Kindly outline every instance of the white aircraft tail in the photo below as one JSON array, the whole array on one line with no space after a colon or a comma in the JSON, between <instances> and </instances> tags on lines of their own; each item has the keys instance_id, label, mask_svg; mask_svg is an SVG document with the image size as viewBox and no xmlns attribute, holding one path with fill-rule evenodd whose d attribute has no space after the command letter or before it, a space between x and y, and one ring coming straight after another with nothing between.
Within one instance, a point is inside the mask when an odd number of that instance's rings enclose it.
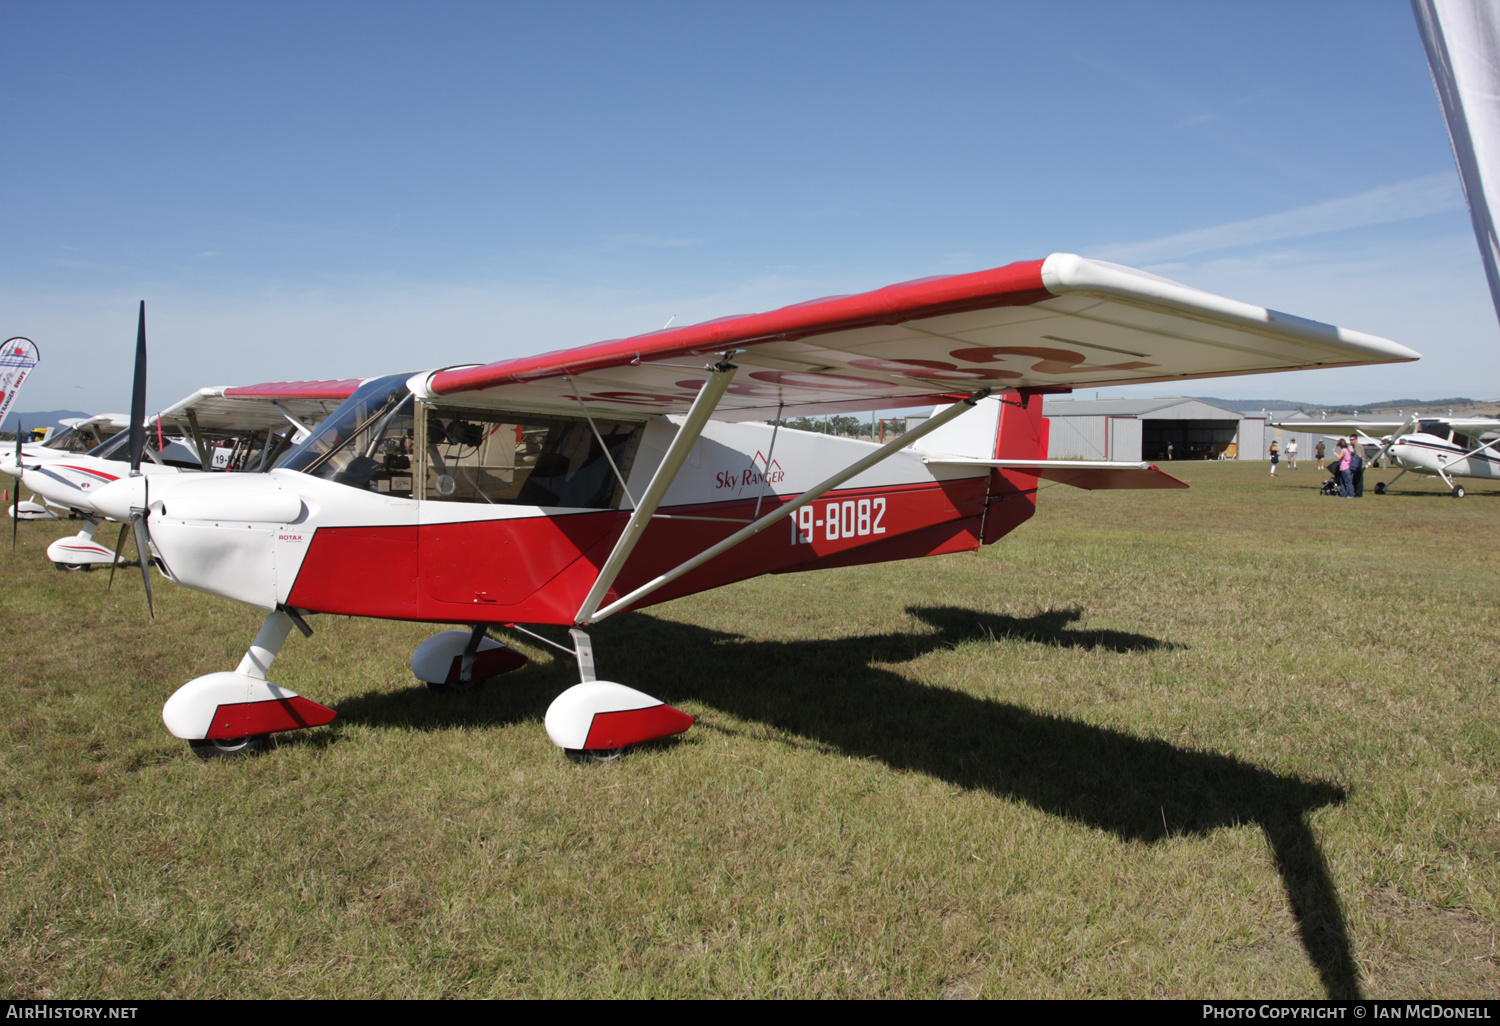
<instances>
[{"instance_id":1,"label":"white aircraft tail","mask_svg":"<svg viewBox=\"0 0 1500 1026\"><path fill-rule=\"evenodd\" d=\"M1047 421L1041 415L1043 400L1041 395L1022 396L1008 392L989 396L979 402L978 408L932 431L913 445L914 450L933 457L952 457L991 461L997 458L1038 460L1047 458L1048 438ZM947 407L935 407L934 413Z\"/></svg>"}]
</instances>

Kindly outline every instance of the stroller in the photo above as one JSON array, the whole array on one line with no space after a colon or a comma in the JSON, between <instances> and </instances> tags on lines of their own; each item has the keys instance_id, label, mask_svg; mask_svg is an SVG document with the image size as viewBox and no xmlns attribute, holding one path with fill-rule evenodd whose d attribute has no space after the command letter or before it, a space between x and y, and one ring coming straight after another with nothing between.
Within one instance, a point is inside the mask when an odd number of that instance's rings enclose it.
<instances>
[{"instance_id":1,"label":"stroller","mask_svg":"<svg viewBox=\"0 0 1500 1026\"><path fill-rule=\"evenodd\" d=\"M1320 489L1320 495L1337 497L1340 493L1339 488L1339 479L1337 473L1323 483Z\"/></svg>"}]
</instances>

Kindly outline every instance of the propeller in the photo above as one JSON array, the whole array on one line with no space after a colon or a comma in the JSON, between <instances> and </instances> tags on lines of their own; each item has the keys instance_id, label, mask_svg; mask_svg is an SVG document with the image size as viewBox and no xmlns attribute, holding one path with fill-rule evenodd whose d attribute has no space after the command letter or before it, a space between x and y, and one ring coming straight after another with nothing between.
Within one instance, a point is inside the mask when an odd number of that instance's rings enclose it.
<instances>
[{"instance_id":1,"label":"propeller","mask_svg":"<svg viewBox=\"0 0 1500 1026\"><path fill-rule=\"evenodd\" d=\"M144 301L140 302L135 360L129 440L130 477L141 476L140 467L145 447L146 385L147 364ZM131 507L128 524L123 524L116 548L115 561L119 560L124 540L125 529L129 528L134 538L150 614L154 620L154 608L150 578L149 535L149 474L143 482L144 507ZM112 565L111 584L114 570Z\"/></svg>"},{"instance_id":2,"label":"propeller","mask_svg":"<svg viewBox=\"0 0 1500 1026\"><path fill-rule=\"evenodd\" d=\"M1400 441L1403 437L1416 431L1420 425L1418 416L1414 413L1401 427L1383 440L1374 460L1383 466L1387 465L1385 461L1391 448Z\"/></svg>"}]
</instances>

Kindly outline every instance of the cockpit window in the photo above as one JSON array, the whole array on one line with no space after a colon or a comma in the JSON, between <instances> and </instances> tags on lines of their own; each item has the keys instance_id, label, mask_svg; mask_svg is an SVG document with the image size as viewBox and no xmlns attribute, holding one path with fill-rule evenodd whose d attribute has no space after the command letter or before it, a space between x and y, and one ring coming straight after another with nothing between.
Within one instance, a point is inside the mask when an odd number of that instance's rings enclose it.
<instances>
[{"instance_id":1,"label":"cockpit window","mask_svg":"<svg viewBox=\"0 0 1500 1026\"><path fill-rule=\"evenodd\" d=\"M627 473L643 428L641 424L595 419L594 424L608 449L609 459L586 419L557 415L430 408L426 424L426 467L423 497L436 501L478 502L599 509L618 508L622 489L610 464L611 458L622 475Z\"/></svg>"},{"instance_id":2,"label":"cockpit window","mask_svg":"<svg viewBox=\"0 0 1500 1026\"><path fill-rule=\"evenodd\" d=\"M84 453L98 444L98 439L93 432L81 432L77 426L71 426L52 434L43 444L45 448L71 453Z\"/></svg>"},{"instance_id":3,"label":"cockpit window","mask_svg":"<svg viewBox=\"0 0 1500 1026\"><path fill-rule=\"evenodd\" d=\"M182 469L201 470L200 461L191 447L176 439L168 437L160 439L162 447L158 445L159 439L154 427L146 431L144 458L153 462ZM129 462L129 431L123 431L88 451L87 456L117 462Z\"/></svg>"},{"instance_id":4,"label":"cockpit window","mask_svg":"<svg viewBox=\"0 0 1500 1026\"><path fill-rule=\"evenodd\" d=\"M410 373L372 379L357 390L325 421L278 464L279 468L293 470L353 487L401 497L412 497L413 398L406 384Z\"/></svg>"},{"instance_id":5,"label":"cockpit window","mask_svg":"<svg viewBox=\"0 0 1500 1026\"><path fill-rule=\"evenodd\" d=\"M128 461L129 457L128 441L129 431L123 431L90 450L87 455L105 460Z\"/></svg>"}]
</instances>

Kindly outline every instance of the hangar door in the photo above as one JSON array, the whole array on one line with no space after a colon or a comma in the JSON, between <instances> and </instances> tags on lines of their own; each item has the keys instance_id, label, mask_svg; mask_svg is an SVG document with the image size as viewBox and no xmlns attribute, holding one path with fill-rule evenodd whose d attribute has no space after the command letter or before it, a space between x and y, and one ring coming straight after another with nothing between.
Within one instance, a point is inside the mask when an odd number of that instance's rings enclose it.
<instances>
[{"instance_id":1,"label":"hangar door","mask_svg":"<svg viewBox=\"0 0 1500 1026\"><path fill-rule=\"evenodd\" d=\"M1167 444L1173 445L1173 459L1217 459L1235 440L1238 424L1236 420L1153 420L1143 420L1142 443L1142 460L1167 460Z\"/></svg>"}]
</instances>

